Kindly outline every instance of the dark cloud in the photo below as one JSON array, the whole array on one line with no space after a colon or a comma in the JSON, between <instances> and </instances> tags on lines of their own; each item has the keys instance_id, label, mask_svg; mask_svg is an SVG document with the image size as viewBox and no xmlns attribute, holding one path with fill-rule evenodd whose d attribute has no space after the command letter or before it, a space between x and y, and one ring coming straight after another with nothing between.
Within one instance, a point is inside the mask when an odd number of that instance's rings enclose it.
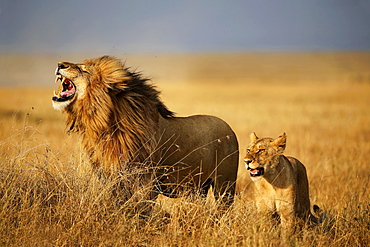
<instances>
[{"instance_id":1,"label":"dark cloud","mask_svg":"<svg viewBox=\"0 0 370 247\"><path fill-rule=\"evenodd\" d=\"M82 0L76 1L35 0L31 1L7 0L0 2L0 51L39 52L113 52L178 52L211 51L269 50L370 49L370 0L318 0L306 1L284 0L278 1L272 0L250 1L246 0L222 1L209 0L203 1L167 1L161 0L115 1L111 0L101 1Z\"/></svg>"}]
</instances>

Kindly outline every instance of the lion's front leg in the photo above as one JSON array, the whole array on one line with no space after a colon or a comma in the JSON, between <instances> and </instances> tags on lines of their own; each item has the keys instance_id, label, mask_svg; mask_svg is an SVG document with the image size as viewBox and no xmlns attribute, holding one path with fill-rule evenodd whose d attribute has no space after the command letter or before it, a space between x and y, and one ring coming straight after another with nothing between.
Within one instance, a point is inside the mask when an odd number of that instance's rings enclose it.
<instances>
[{"instance_id":1,"label":"lion's front leg","mask_svg":"<svg viewBox=\"0 0 370 247\"><path fill-rule=\"evenodd\" d=\"M134 207L134 212L141 218L147 218L150 216L153 209L155 203L155 199L156 199L158 195L158 191L155 189L154 182L152 174L144 174L140 176L139 177L138 186L134 193L132 198L132 202Z\"/></svg>"},{"instance_id":2,"label":"lion's front leg","mask_svg":"<svg viewBox=\"0 0 370 247\"><path fill-rule=\"evenodd\" d=\"M124 207L126 212L133 216L138 216L141 218L147 218L150 214L154 206L155 200L158 195L157 191L155 189L154 183L153 174L147 171L143 171L142 169L136 169L134 168L129 170L125 169L117 179L116 184L113 189L113 195L118 201L120 207Z\"/></svg>"}]
</instances>

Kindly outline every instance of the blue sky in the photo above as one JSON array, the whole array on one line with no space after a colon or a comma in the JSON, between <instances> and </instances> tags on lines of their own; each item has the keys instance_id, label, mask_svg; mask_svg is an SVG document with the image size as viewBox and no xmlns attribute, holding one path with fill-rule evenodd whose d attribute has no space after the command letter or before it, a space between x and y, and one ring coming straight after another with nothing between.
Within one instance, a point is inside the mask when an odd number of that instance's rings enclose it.
<instances>
[{"instance_id":1,"label":"blue sky","mask_svg":"<svg viewBox=\"0 0 370 247\"><path fill-rule=\"evenodd\" d=\"M63 0L0 0L0 52L104 52L108 53L117 52L137 53L158 52L226 52L245 51L348 50L370 50L370 0L229 0L225 1L211 0L191 0L187 1L167 0L103 1L89 0Z\"/></svg>"}]
</instances>

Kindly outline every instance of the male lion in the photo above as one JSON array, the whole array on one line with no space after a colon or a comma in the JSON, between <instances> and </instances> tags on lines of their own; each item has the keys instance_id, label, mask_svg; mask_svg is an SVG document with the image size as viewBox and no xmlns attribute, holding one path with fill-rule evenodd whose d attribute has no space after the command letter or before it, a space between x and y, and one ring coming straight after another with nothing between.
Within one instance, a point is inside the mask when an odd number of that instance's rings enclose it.
<instances>
[{"instance_id":1,"label":"male lion","mask_svg":"<svg viewBox=\"0 0 370 247\"><path fill-rule=\"evenodd\" d=\"M277 214L280 218L283 228L289 232L294 231L294 226L297 217L304 221L309 220L318 223L323 221L325 215L317 205L313 206L314 212L322 214L320 219L311 214L310 205L308 180L305 167L300 161L292 157L287 157L283 155L286 145L286 135L285 133L276 139L268 138L259 138L253 133L250 135L251 143L248 148L244 161L247 169L250 170L250 175L254 185L253 198L259 212Z\"/></svg>"},{"instance_id":2,"label":"male lion","mask_svg":"<svg viewBox=\"0 0 370 247\"><path fill-rule=\"evenodd\" d=\"M55 109L63 111L67 117L66 121L69 132L76 132L80 134L83 147L94 170L104 181L108 178L115 179L123 173L137 169L145 169L144 173L131 181L140 181L141 187L150 187L144 199L155 199L159 193L172 197L178 197L184 189L197 189L202 194L206 194L210 186L213 185L216 198L222 196L229 205L233 200L238 167L238 143L235 135L231 128L222 120L213 116L199 115L187 117L175 117L173 112L169 111L159 98L159 93L153 85L139 74L134 72L130 72L118 59L108 56L104 56L99 58L87 60L79 64L64 62L59 63L56 72L56 82L60 81L59 92L55 93L52 102ZM122 185L119 190L123 190Z\"/></svg>"}]
</instances>

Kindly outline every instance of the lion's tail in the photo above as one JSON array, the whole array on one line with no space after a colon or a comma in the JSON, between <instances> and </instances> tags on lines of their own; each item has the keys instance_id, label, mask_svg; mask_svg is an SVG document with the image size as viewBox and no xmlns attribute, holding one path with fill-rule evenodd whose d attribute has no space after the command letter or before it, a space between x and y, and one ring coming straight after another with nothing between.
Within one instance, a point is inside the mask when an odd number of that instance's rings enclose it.
<instances>
[{"instance_id":1,"label":"lion's tail","mask_svg":"<svg viewBox=\"0 0 370 247\"><path fill-rule=\"evenodd\" d=\"M310 217L311 221L312 221L317 224L318 223L322 223L326 218L326 214L319 206L315 205L313 205L313 211L315 215L311 214Z\"/></svg>"}]
</instances>

